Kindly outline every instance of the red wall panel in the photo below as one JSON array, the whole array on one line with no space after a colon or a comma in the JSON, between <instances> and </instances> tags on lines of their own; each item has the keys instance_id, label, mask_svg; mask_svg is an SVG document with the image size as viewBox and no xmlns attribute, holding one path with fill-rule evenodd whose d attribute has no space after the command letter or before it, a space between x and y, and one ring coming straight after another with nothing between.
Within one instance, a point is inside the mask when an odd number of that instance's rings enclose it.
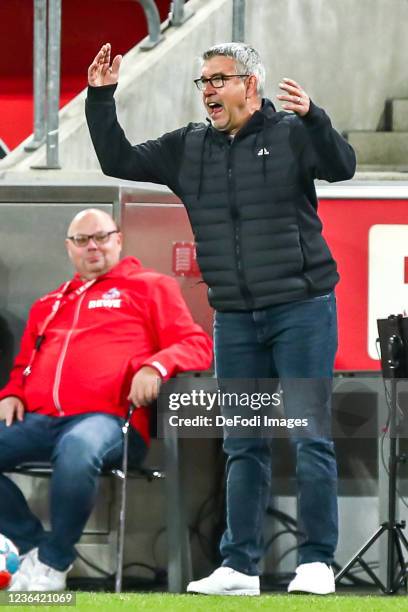
<instances>
[{"instance_id":1,"label":"red wall panel","mask_svg":"<svg viewBox=\"0 0 408 612\"><path fill-rule=\"evenodd\" d=\"M407 290L403 285L408 248L408 242L404 244L405 254L400 256L397 244L389 242L382 252L369 253L369 240L370 232L374 227L391 228L408 228L408 199L328 199L320 198L319 203L319 212L324 228L324 234L336 261L341 278L336 291L338 308L339 330L339 348L335 365L337 370L379 370L379 361L371 357L368 352L369 336L369 318L370 308L375 313L379 306L379 302L383 303L385 310L378 313L380 318L408 310L408 303L404 302ZM376 278L377 285L384 288L379 296L372 295L370 304L369 295L370 264L372 274L382 274L381 278ZM384 266L385 272L375 272L373 257L385 262L390 261L389 267ZM388 309L387 302L400 304ZM400 268L400 274L395 275L395 267ZM395 260L395 252L399 256ZM400 294L401 300L396 299Z\"/></svg>"},{"instance_id":2,"label":"red wall panel","mask_svg":"<svg viewBox=\"0 0 408 612\"><path fill-rule=\"evenodd\" d=\"M61 86L61 107L85 87L87 68L97 51L104 42L111 41L114 54L126 52L147 35L147 25L141 5L134 0L62 0ZM33 0L9 0L0 2L0 38L3 44L3 60L0 64L0 136L11 149L15 147L32 132L32 115L33 111L32 92L33 48ZM170 0L156 0L162 21L167 18L170 7Z\"/></svg>"}]
</instances>

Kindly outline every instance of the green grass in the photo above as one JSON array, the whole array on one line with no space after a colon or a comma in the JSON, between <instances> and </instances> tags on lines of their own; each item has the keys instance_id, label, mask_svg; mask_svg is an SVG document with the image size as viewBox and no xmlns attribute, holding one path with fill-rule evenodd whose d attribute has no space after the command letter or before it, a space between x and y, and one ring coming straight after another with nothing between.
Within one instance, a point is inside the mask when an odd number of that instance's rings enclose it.
<instances>
[{"instance_id":1,"label":"green grass","mask_svg":"<svg viewBox=\"0 0 408 612\"><path fill-rule=\"evenodd\" d=\"M154 612L162 610L168 612L239 612L265 611L272 612L321 612L381 612L408 611L408 597L404 595L393 596L371 595L358 596L345 594L321 597L317 596L289 595L284 594L262 595L258 597L233 597L186 595L176 595L156 593L124 593L119 595L102 593L76 593L76 606L63 607L73 612L99 610L105 612L125 610ZM32 610L48 610L56 612L61 606L27 606L23 607L24 612ZM1 606L0 610L16 610L15 606Z\"/></svg>"}]
</instances>

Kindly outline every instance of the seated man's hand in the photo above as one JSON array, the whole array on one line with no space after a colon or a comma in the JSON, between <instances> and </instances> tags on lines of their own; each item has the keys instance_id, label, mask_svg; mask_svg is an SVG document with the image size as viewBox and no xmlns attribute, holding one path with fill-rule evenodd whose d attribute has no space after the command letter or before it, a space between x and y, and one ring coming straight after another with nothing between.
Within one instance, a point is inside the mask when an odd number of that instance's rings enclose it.
<instances>
[{"instance_id":1,"label":"seated man's hand","mask_svg":"<svg viewBox=\"0 0 408 612\"><path fill-rule=\"evenodd\" d=\"M13 396L9 396L0 401L0 420L5 420L7 427L11 425L15 417L18 421L23 421L24 415L24 405L22 401L18 398Z\"/></svg>"},{"instance_id":2,"label":"seated man's hand","mask_svg":"<svg viewBox=\"0 0 408 612\"><path fill-rule=\"evenodd\" d=\"M144 366L133 376L129 395L127 399L132 402L136 406L145 406L149 404L157 398L162 380L157 370L148 366Z\"/></svg>"}]
</instances>

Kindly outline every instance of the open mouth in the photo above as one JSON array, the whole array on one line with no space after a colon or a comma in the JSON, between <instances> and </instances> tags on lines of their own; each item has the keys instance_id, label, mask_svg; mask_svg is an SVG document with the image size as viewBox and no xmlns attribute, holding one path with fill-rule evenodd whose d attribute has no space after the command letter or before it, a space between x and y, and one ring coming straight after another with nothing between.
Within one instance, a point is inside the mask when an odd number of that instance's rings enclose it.
<instances>
[{"instance_id":1,"label":"open mouth","mask_svg":"<svg viewBox=\"0 0 408 612\"><path fill-rule=\"evenodd\" d=\"M210 117L214 119L215 118L223 111L223 106L220 104L216 102L210 102L206 104L208 105L207 106Z\"/></svg>"}]
</instances>

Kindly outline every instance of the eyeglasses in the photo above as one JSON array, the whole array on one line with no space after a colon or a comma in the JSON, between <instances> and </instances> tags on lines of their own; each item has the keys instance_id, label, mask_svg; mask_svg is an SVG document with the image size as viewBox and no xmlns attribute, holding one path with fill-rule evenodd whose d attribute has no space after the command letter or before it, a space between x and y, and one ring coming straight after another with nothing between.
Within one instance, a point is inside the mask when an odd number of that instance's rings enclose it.
<instances>
[{"instance_id":1,"label":"eyeglasses","mask_svg":"<svg viewBox=\"0 0 408 612\"><path fill-rule=\"evenodd\" d=\"M86 247L92 238L94 242L99 245L107 243L111 235L120 231L118 230L111 230L113 231L106 232L100 231L90 235L84 234L79 234L72 236L68 236L67 238L72 241L75 246L80 247Z\"/></svg>"},{"instance_id":2,"label":"eyeglasses","mask_svg":"<svg viewBox=\"0 0 408 612\"><path fill-rule=\"evenodd\" d=\"M220 75L215 75L209 78L202 77L194 80L195 84L200 91L203 91L209 82L214 88L222 88L227 80L237 77L240 78L245 78L251 75L245 74L240 74L228 75L218 74Z\"/></svg>"}]
</instances>

